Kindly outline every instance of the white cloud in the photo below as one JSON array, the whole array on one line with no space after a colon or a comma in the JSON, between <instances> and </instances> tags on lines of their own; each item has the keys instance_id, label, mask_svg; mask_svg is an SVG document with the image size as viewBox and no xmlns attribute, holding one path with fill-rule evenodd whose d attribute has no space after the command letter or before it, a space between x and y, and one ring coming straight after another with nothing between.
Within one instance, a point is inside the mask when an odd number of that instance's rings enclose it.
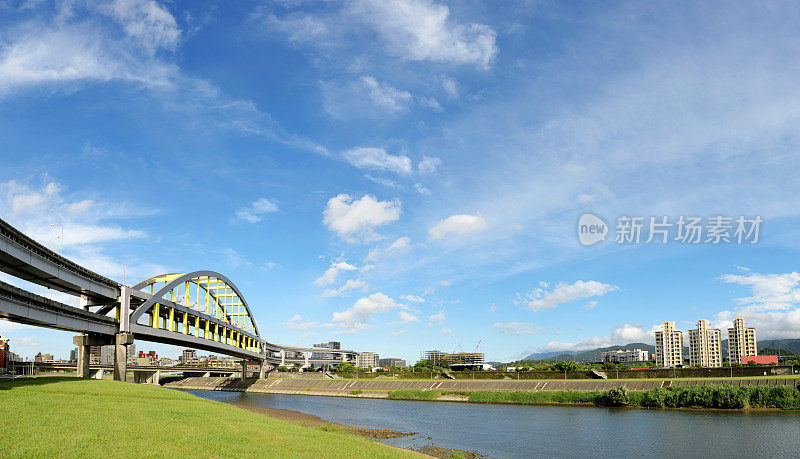
<instances>
[{"instance_id":1,"label":"white cloud","mask_svg":"<svg viewBox=\"0 0 800 459\"><path fill-rule=\"evenodd\" d=\"M420 183L415 183L414 187L417 191L419 193L423 195L430 195L431 193L430 189L426 188L425 186Z\"/></svg>"},{"instance_id":2,"label":"white cloud","mask_svg":"<svg viewBox=\"0 0 800 459\"><path fill-rule=\"evenodd\" d=\"M523 296L518 294L515 303L533 311L539 311L543 309L554 308L561 304L570 302L575 300L601 296L618 289L619 287L595 281L585 281L579 280L572 284L564 282L560 282L550 291L545 290L547 284L542 288L535 289Z\"/></svg>"},{"instance_id":3,"label":"white cloud","mask_svg":"<svg viewBox=\"0 0 800 459\"><path fill-rule=\"evenodd\" d=\"M464 235L485 230L487 226L485 219L479 215L473 215L464 214L460 215L453 215L437 223L428 229L428 233L433 240L439 240L454 235Z\"/></svg>"},{"instance_id":4,"label":"white cloud","mask_svg":"<svg viewBox=\"0 0 800 459\"><path fill-rule=\"evenodd\" d=\"M493 313L496 312L497 308L495 303L492 303L488 311L489 313Z\"/></svg>"},{"instance_id":5,"label":"white cloud","mask_svg":"<svg viewBox=\"0 0 800 459\"><path fill-rule=\"evenodd\" d=\"M429 157L425 156L423 159L418 162L417 168L420 174L429 174L435 172L438 167L442 162L440 158L436 157Z\"/></svg>"},{"instance_id":6,"label":"white cloud","mask_svg":"<svg viewBox=\"0 0 800 459\"><path fill-rule=\"evenodd\" d=\"M254 14L254 18L259 21L267 28L272 31L285 35L290 43L306 45L323 46L328 45L327 40L330 34L329 28L325 21L309 14L299 13L293 13L282 17L278 17L273 13L262 10Z\"/></svg>"},{"instance_id":7,"label":"white cloud","mask_svg":"<svg viewBox=\"0 0 800 459\"><path fill-rule=\"evenodd\" d=\"M13 340L14 346L23 347L36 347L39 345L37 340L32 337L18 337Z\"/></svg>"},{"instance_id":8,"label":"white cloud","mask_svg":"<svg viewBox=\"0 0 800 459\"><path fill-rule=\"evenodd\" d=\"M145 213L127 208L123 205L93 201L84 199L73 201L63 195L64 188L54 181L48 181L39 190L14 180L0 184L0 211L7 219L19 221L18 228L36 240L52 248L60 244L53 244L56 238L60 239L62 227L64 236L63 245L66 247L146 237L145 231L126 229L113 225L101 224L102 220L118 217L140 216ZM61 225L61 227L50 227L51 224Z\"/></svg>"},{"instance_id":9,"label":"white cloud","mask_svg":"<svg viewBox=\"0 0 800 459\"><path fill-rule=\"evenodd\" d=\"M389 155L384 148L360 147L348 150L343 153L344 158L351 164L356 167L363 169L371 169L384 171L388 171L400 174L408 174L412 171L411 161L408 157L401 155Z\"/></svg>"},{"instance_id":10,"label":"white cloud","mask_svg":"<svg viewBox=\"0 0 800 459\"><path fill-rule=\"evenodd\" d=\"M447 279L439 281L439 285L443 287L448 287L452 285L452 282L449 280L445 280Z\"/></svg>"},{"instance_id":11,"label":"white cloud","mask_svg":"<svg viewBox=\"0 0 800 459\"><path fill-rule=\"evenodd\" d=\"M443 90L447 93L449 97L453 99L458 98L459 94L459 85L457 80L451 77L445 76L447 75L442 75L439 79Z\"/></svg>"},{"instance_id":12,"label":"white cloud","mask_svg":"<svg viewBox=\"0 0 800 459\"><path fill-rule=\"evenodd\" d=\"M398 312L399 321L391 322L387 325L402 325L414 322L419 322L420 320L418 317L406 311L402 310Z\"/></svg>"},{"instance_id":13,"label":"white cloud","mask_svg":"<svg viewBox=\"0 0 800 459\"><path fill-rule=\"evenodd\" d=\"M644 330L639 324L630 325L626 324L612 330L611 336L605 337L595 337L587 338L574 342L548 342L539 352L572 351L583 351L603 347L628 344L634 342L643 342L649 344L654 343L654 334L657 329L660 329L660 325L655 325L648 330Z\"/></svg>"},{"instance_id":14,"label":"white cloud","mask_svg":"<svg viewBox=\"0 0 800 459\"><path fill-rule=\"evenodd\" d=\"M421 97L418 99L421 106L425 107L437 112L442 112L443 110L441 105L437 99L433 97Z\"/></svg>"},{"instance_id":15,"label":"white cloud","mask_svg":"<svg viewBox=\"0 0 800 459\"><path fill-rule=\"evenodd\" d=\"M232 248L229 247L219 250L219 252L225 259L226 263L234 267L249 266L253 264L243 255L238 252Z\"/></svg>"},{"instance_id":16,"label":"white cloud","mask_svg":"<svg viewBox=\"0 0 800 459\"><path fill-rule=\"evenodd\" d=\"M395 301L381 292L377 292L366 297L363 297L356 301L352 307L344 311L333 313L332 323L340 328L352 331L356 331L371 328L370 320L373 315L389 311L400 306Z\"/></svg>"},{"instance_id":17,"label":"white cloud","mask_svg":"<svg viewBox=\"0 0 800 459\"><path fill-rule=\"evenodd\" d=\"M340 273L344 272L357 270L357 267L341 259L338 259L333 261L323 274L322 276L315 280L315 284L319 286L329 285L334 283L338 277Z\"/></svg>"},{"instance_id":18,"label":"white cloud","mask_svg":"<svg viewBox=\"0 0 800 459\"><path fill-rule=\"evenodd\" d=\"M382 258L400 256L410 251L412 246L410 238L403 236L394 241L394 242L384 249L380 249L376 247L370 250L365 260L368 261L376 261Z\"/></svg>"},{"instance_id":19,"label":"white cloud","mask_svg":"<svg viewBox=\"0 0 800 459\"><path fill-rule=\"evenodd\" d=\"M586 305L582 308L585 310L592 310L598 303L598 301L594 300L586 303Z\"/></svg>"},{"instance_id":20,"label":"white cloud","mask_svg":"<svg viewBox=\"0 0 800 459\"><path fill-rule=\"evenodd\" d=\"M307 139L287 133L267 114L259 110L254 102L225 96L215 85L204 79L184 75L175 61L175 53L167 52L175 49L180 40L180 33L171 14L156 2L148 0L117 0L113 2L60 2L77 10L66 14L54 14L49 6L38 9L36 19L0 28L0 34L4 39L0 46L0 98L17 95L36 88L46 88L36 94L50 94L54 91L70 93L92 84L122 82L134 88L145 88L156 98L160 107L190 116L200 125L234 131L240 134L258 136L300 149L326 154L326 148Z\"/></svg>"},{"instance_id":21,"label":"white cloud","mask_svg":"<svg viewBox=\"0 0 800 459\"><path fill-rule=\"evenodd\" d=\"M762 274L751 272L743 274L733 274L723 275L722 278L725 282L739 285L749 288L753 296L739 298L735 300L738 304L745 305L751 309L769 310L774 309L786 309L800 302L800 273L795 272L780 274Z\"/></svg>"},{"instance_id":22,"label":"white cloud","mask_svg":"<svg viewBox=\"0 0 800 459\"><path fill-rule=\"evenodd\" d=\"M302 316L298 314L299 315L294 315L291 319L283 324L286 328L293 330L305 330L311 328L319 327L321 325L312 321L303 321Z\"/></svg>"},{"instance_id":23,"label":"white cloud","mask_svg":"<svg viewBox=\"0 0 800 459\"><path fill-rule=\"evenodd\" d=\"M410 92L397 89L385 82L381 82L371 76L363 76L357 80L348 82L334 81L320 81L320 87L322 94L322 100L325 110L329 115L341 119L363 118L376 119L390 118L407 112L413 100L413 96Z\"/></svg>"},{"instance_id":24,"label":"white cloud","mask_svg":"<svg viewBox=\"0 0 800 459\"><path fill-rule=\"evenodd\" d=\"M358 289L366 290L368 287L367 283L360 279L348 279L346 283L336 289L328 289L323 292L321 296L327 298L335 297L340 296L344 296L351 291Z\"/></svg>"},{"instance_id":25,"label":"white cloud","mask_svg":"<svg viewBox=\"0 0 800 459\"><path fill-rule=\"evenodd\" d=\"M378 0L358 0L353 3L352 11L366 23L374 27L385 43L389 52L408 60L441 62L455 64L472 64L485 69L489 67L497 50L495 43L495 33L489 26L474 23L467 25L460 24L451 18L449 8L444 5L438 5L430 0L396 0L389 2Z\"/></svg>"},{"instance_id":26,"label":"white cloud","mask_svg":"<svg viewBox=\"0 0 800 459\"><path fill-rule=\"evenodd\" d=\"M432 323L436 323L440 325L446 320L446 313L444 309L441 309L443 310L439 310L436 314L431 315L428 320Z\"/></svg>"},{"instance_id":27,"label":"white cloud","mask_svg":"<svg viewBox=\"0 0 800 459\"><path fill-rule=\"evenodd\" d=\"M388 336L393 337L400 336L405 334L409 331L406 329L398 331L389 333Z\"/></svg>"},{"instance_id":28,"label":"white cloud","mask_svg":"<svg viewBox=\"0 0 800 459\"><path fill-rule=\"evenodd\" d=\"M172 14L156 2L152 0L116 0L99 6L99 11L115 19L123 28L127 36L132 38L134 42L152 54L161 48L171 50L175 49L179 41L180 31Z\"/></svg>"},{"instance_id":29,"label":"white cloud","mask_svg":"<svg viewBox=\"0 0 800 459\"><path fill-rule=\"evenodd\" d=\"M339 194L328 201L327 206L323 213L323 221L329 229L348 242L356 242L360 240L367 242L382 238L372 229L398 220L401 212L401 204L399 200L389 201L378 201L374 196L366 195L356 201L347 194Z\"/></svg>"},{"instance_id":30,"label":"white cloud","mask_svg":"<svg viewBox=\"0 0 800 459\"><path fill-rule=\"evenodd\" d=\"M452 333L452 330L449 328L444 328L440 330L439 333L443 335L448 335Z\"/></svg>"},{"instance_id":31,"label":"white cloud","mask_svg":"<svg viewBox=\"0 0 800 459\"><path fill-rule=\"evenodd\" d=\"M518 336L527 335L532 335L540 332L540 329L532 324L527 322L502 322L493 324L493 328L502 334Z\"/></svg>"},{"instance_id":32,"label":"white cloud","mask_svg":"<svg viewBox=\"0 0 800 459\"><path fill-rule=\"evenodd\" d=\"M751 326L756 326L758 339L771 338L775 339L786 338L794 338L800 335L800 274L795 272L776 274L763 274L752 272L750 269L739 267L744 274L729 274L721 277L725 282L742 286L750 290L751 296L737 298L733 300L742 307L731 311L722 311L714 316L714 326L722 329L724 338L727 327L732 327L733 318L743 318Z\"/></svg>"},{"instance_id":33,"label":"white cloud","mask_svg":"<svg viewBox=\"0 0 800 459\"><path fill-rule=\"evenodd\" d=\"M236 217L240 220L250 223L255 223L264 219L267 214L277 212L279 211L278 203L275 199L260 198L245 208L240 209L236 213Z\"/></svg>"},{"instance_id":34,"label":"white cloud","mask_svg":"<svg viewBox=\"0 0 800 459\"><path fill-rule=\"evenodd\" d=\"M424 303L425 299L419 296L413 295L402 295L401 298L403 300L416 303Z\"/></svg>"},{"instance_id":35,"label":"white cloud","mask_svg":"<svg viewBox=\"0 0 800 459\"><path fill-rule=\"evenodd\" d=\"M363 76L359 81L368 94L371 100L378 106L392 112L400 112L406 110L409 104L412 100L412 96L409 92L398 90L387 83L383 82L378 82L373 76Z\"/></svg>"}]
</instances>

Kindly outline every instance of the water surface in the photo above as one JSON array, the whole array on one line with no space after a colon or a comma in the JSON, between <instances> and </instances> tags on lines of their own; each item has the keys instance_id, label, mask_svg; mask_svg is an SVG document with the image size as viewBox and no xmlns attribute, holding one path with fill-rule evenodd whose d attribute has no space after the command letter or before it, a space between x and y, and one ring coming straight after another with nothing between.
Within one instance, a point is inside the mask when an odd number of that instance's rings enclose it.
<instances>
[{"instance_id":1,"label":"water surface","mask_svg":"<svg viewBox=\"0 0 800 459\"><path fill-rule=\"evenodd\" d=\"M187 390L186 392L208 399L229 403L287 409L314 415L328 421L359 427L418 432L413 436L381 440L386 443L403 447L431 445L476 452L492 457L621 457L644 456L675 457L695 456L718 457L796 457L800 452L800 412L655 410L584 407L494 405L441 402L428 402L313 396Z\"/></svg>"}]
</instances>

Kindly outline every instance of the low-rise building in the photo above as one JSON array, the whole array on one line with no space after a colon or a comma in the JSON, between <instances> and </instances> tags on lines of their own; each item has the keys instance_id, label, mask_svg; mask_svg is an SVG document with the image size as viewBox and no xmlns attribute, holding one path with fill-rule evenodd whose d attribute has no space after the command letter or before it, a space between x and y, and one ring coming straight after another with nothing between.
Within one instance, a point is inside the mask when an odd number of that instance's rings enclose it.
<instances>
[{"instance_id":1,"label":"low-rise building","mask_svg":"<svg viewBox=\"0 0 800 459\"><path fill-rule=\"evenodd\" d=\"M739 363L742 365L747 365L751 362L755 362L757 364L765 364L763 365L773 364L778 365L778 355L756 355L754 356L742 356Z\"/></svg>"},{"instance_id":2,"label":"low-rise building","mask_svg":"<svg viewBox=\"0 0 800 459\"><path fill-rule=\"evenodd\" d=\"M182 351L182 354L179 359L180 363L184 364L188 364L188 362L192 361L197 360L197 354L196 350L186 349Z\"/></svg>"},{"instance_id":3,"label":"low-rise building","mask_svg":"<svg viewBox=\"0 0 800 459\"><path fill-rule=\"evenodd\" d=\"M380 366L378 362L379 362L379 354L372 352L363 352L359 353L356 359L356 366L360 368L372 368Z\"/></svg>"},{"instance_id":4,"label":"low-rise building","mask_svg":"<svg viewBox=\"0 0 800 459\"><path fill-rule=\"evenodd\" d=\"M403 367L407 367L405 359L393 358L380 358L377 364L381 367L389 368L396 367L400 368Z\"/></svg>"},{"instance_id":5,"label":"low-rise building","mask_svg":"<svg viewBox=\"0 0 800 459\"><path fill-rule=\"evenodd\" d=\"M315 344L314 343L313 347L318 348L332 349L341 350L341 342L329 341L331 342ZM310 358L317 360L332 360L336 357L333 353L313 352Z\"/></svg>"},{"instance_id":6,"label":"low-rise building","mask_svg":"<svg viewBox=\"0 0 800 459\"><path fill-rule=\"evenodd\" d=\"M5 372L9 368L10 356L10 348L8 344L9 340L1 335L0 336L0 372Z\"/></svg>"},{"instance_id":7,"label":"low-rise building","mask_svg":"<svg viewBox=\"0 0 800 459\"><path fill-rule=\"evenodd\" d=\"M603 352L603 362L614 363L627 363L646 362L649 358L649 352L641 349L616 349Z\"/></svg>"}]
</instances>

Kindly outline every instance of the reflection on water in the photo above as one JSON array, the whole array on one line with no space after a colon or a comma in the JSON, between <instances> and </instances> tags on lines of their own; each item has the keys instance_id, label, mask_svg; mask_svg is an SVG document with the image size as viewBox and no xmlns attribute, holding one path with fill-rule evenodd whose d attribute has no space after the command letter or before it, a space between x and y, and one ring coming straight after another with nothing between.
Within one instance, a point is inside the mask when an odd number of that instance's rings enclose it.
<instances>
[{"instance_id":1,"label":"reflection on water","mask_svg":"<svg viewBox=\"0 0 800 459\"><path fill-rule=\"evenodd\" d=\"M430 445L477 452L493 457L522 457L541 456L624 457L648 455L679 457L692 456L723 457L796 457L800 448L800 412L655 410L544 406L488 405L459 403L400 401L333 397L205 391L185 391L204 398L222 402L293 410L318 416L323 419L352 426L418 432L413 436L382 440L386 443L403 447Z\"/></svg>"}]
</instances>

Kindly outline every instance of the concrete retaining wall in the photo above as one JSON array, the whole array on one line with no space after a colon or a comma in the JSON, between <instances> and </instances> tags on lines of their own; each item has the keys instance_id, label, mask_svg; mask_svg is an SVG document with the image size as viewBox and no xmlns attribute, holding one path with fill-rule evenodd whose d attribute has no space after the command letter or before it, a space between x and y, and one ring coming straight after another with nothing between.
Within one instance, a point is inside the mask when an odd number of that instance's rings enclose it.
<instances>
[{"instance_id":1,"label":"concrete retaining wall","mask_svg":"<svg viewBox=\"0 0 800 459\"><path fill-rule=\"evenodd\" d=\"M489 381L443 380L418 381L404 380L354 380L348 379L326 380L308 380L292 378L282 379L279 374L277 378L241 380L237 378L214 378L192 377L166 383L165 387L180 389L234 391L245 392L315 395L352 396L375 398L385 398L389 391L405 389L455 391L475 391L479 390L504 391L603 391L624 385L631 390L642 391L660 387L706 385L710 384L753 385L788 385L796 387L798 383L798 378L750 379L683 380L606 381L602 380L558 381ZM362 391L358 394L352 394L353 391Z\"/></svg>"}]
</instances>

